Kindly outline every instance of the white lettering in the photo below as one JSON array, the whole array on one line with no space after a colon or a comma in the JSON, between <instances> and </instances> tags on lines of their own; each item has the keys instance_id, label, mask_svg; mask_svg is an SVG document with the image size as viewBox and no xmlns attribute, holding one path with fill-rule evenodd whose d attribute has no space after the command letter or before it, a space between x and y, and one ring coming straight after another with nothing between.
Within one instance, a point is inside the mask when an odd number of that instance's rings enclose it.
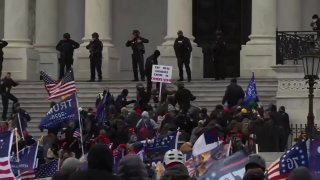
<instances>
[{"instance_id":1,"label":"white lettering","mask_svg":"<svg viewBox=\"0 0 320 180\"><path fill-rule=\"evenodd\" d=\"M244 178L243 177L245 173L245 168L241 168L243 169L240 169L236 171L232 172L232 173L235 177L239 176L240 178Z\"/></svg>"},{"instance_id":2,"label":"white lettering","mask_svg":"<svg viewBox=\"0 0 320 180\"><path fill-rule=\"evenodd\" d=\"M66 102L61 102L60 107L61 105L61 110L63 110L67 109L67 105Z\"/></svg>"}]
</instances>

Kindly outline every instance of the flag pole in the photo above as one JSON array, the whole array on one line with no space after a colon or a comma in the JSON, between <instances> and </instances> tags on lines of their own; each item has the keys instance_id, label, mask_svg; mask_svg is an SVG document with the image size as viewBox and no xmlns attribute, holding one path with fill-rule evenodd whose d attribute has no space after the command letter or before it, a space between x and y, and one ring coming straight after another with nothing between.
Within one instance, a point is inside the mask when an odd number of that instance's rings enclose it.
<instances>
[{"instance_id":1,"label":"flag pole","mask_svg":"<svg viewBox=\"0 0 320 180\"><path fill-rule=\"evenodd\" d=\"M17 113L19 125L20 126L20 130L21 132L20 131L22 139L25 140L22 129L20 117L20 113L19 112Z\"/></svg>"},{"instance_id":2,"label":"flag pole","mask_svg":"<svg viewBox=\"0 0 320 180\"><path fill-rule=\"evenodd\" d=\"M75 93L76 97L77 108L78 116L79 123L80 137L81 145L82 155L84 155L83 139L82 125L81 120L79 109L79 105L78 100L77 93Z\"/></svg>"},{"instance_id":3,"label":"flag pole","mask_svg":"<svg viewBox=\"0 0 320 180\"><path fill-rule=\"evenodd\" d=\"M18 165L18 178L20 176L20 172L19 163L20 162L19 157L19 146L18 142L19 144L18 135L18 131L16 127L14 131L15 131L16 148L16 154Z\"/></svg>"},{"instance_id":4,"label":"flag pole","mask_svg":"<svg viewBox=\"0 0 320 180\"><path fill-rule=\"evenodd\" d=\"M175 145L175 149L178 149L178 141L180 133L180 127L178 127L176 136Z\"/></svg>"}]
</instances>

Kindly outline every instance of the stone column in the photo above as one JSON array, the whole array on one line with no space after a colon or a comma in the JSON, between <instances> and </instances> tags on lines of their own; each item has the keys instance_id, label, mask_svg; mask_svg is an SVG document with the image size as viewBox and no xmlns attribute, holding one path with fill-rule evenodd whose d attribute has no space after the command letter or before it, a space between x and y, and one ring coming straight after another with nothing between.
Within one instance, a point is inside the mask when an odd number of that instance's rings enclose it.
<instances>
[{"instance_id":1,"label":"stone column","mask_svg":"<svg viewBox=\"0 0 320 180\"><path fill-rule=\"evenodd\" d=\"M173 78L178 78L178 71L177 62L174 51L173 46L174 42L177 37L177 31L181 30L184 34L184 36L189 38L192 43L193 49L190 61L190 66L192 73L192 79L199 79L203 78L203 57L201 49L193 42L194 39L192 31L192 17L193 19L192 10L192 0L167 0L167 34L162 45L157 48L161 51L161 55L159 63L165 65L173 66ZM184 77L186 77L186 73L184 73Z\"/></svg>"},{"instance_id":2,"label":"stone column","mask_svg":"<svg viewBox=\"0 0 320 180\"><path fill-rule=\"evenodd\" d=\"M75 54L77 58L74 65L75 73L76 78L81 79L90 79L89 52L85 47L91 39L91 35L93 32L97 32L101 41L102 41L104 46L103 50L102 71L103 79L116 79L120 77L119 74L120 70L119 59L113 44L112 45L111 30L112 23L111 20L111 0L85 0L85 35L83 39L83 43L81 47Z\"/></svg>"},{"instance_id":3,"label":"stone column","mask_svg":"<svg viewBox=\"0 0 320 180\"><path fill-rule=\"evenodd\" d=\"M297 31L301 30L302 19L302 15L301 0L278 0L278 12L277 10L278 16L278 26L277 26L279 31Z\"/></svg>"},{"instance_id":4,"label":"stone column","mask_svg":"<svg viewBox=\"0 0 320 180\"><path fill-rule=\"evenodd\" d=\"M33 50L30 44L30 40L28 37L28 33L29 29L28 24L29 23L28 19L29 13L28 14L29 6L29 0L5 0L4 27L4 39L9 43L8 47L4 49L4 60L3 67L4 65L4 70L3 74L8 71L12 72L14 79L19 80L32 80L39 79L38 56L37 52Z\"/></svg>"},{"instance_id":5,"label":"stone column","mask_svg":"<svg viewBox=\"0 0 320 180\"><path fill-rule=\"evenodd\" d=\"M185 36L193 40L194 38L192 32L192 17L193 19L192 10L192 0L168 0L167 7L167 36L165 37L165 41L162 45L173 45L175 39L176 39L177 35L177 31L182 30Z\"/></svg>"},{"instance_id":6,"label":"stone column","mask_svg":"<svg viewBox=\"0 0 320 180\"><path fill-rule=\"evenodd\" d=\"M242 77L250 77L254 71L256 76L271 77L275 77L275 73L272 68L276 63L276 36L277 14L277 5L276 0L252 0L252 32L249 37L251 41L248 41L246 45L242 46L241 54L240 67L240 73Z\"/></svg>"},{"instance_id":7,"label":"stone column","mask_svg":"<svg viewBox=\"0 0 320 180\"><path fill-rule=\"evenodd\" d=\"M99 33L100 39L104 44L105 45L109 46L113 46L111 40L111 28L112 24L111 19L111 0L86 0L85 3L85 37L83 38L84 42L84 43L88 43L90 41L92 32L96 32Z\"/></svg>"},{"instance_id":8,"label":"stone column","mask_svg":"<svg viewBox=\"0 0 320 180\"><path fill-rule=\"evenodd\" d=\"M25 47L30 46L30 40L28 37L28 16L29 0L5 0L5 4L4 23L4 38L9 42L10 42L9 46L14 46Z\"/></svg>"},{"instance_id":9,"label":"stone column","mask_svg":"<svg viewBox=\"0 0 320 180\"><path fill-rule=\"evenodd\" d=\"M57 51L54 49L59 39L58 36L58 0L51 1L53 0L36 0L36 21L35 38L35 42L34 46L39 52L40 66L40 70L42 70L57 78L58 72L58 68Z\"/></svg>"}]
</instances>

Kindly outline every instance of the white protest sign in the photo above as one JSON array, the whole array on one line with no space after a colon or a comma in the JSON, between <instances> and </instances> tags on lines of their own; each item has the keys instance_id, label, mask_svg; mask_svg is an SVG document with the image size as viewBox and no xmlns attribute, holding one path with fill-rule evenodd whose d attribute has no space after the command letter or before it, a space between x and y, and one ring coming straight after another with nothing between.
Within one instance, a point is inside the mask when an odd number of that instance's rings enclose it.
<instances>
[{"instance_id":1,"label":"white protest sign","mask_svg":"<svg viewBox=\"0 0 320 180\"><path fill-rule=\"evenodd\" d=\"M170 83L171 83L172 79L172 66L157 65L153 65L152 70L152 76L151 81L153 82Z\"/></svg>"}]
</instances>

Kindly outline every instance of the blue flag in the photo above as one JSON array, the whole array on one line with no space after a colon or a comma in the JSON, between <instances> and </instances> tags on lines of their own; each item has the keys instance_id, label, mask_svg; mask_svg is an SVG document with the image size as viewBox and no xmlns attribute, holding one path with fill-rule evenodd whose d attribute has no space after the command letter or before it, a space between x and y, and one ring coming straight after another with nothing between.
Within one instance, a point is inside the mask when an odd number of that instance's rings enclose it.
<instances>
[{"instance_id":1,"label":"blue flag","mask_svg":"<svg viewBox=\"0 0 320 180\"><path fill-rule=\"evenodd\" d=\"M227 179L238 180L242 180L243 177L245 172L245 165L247 164L248 160L248 156L246 152L242 151L239 151L228 157L222 159L215 162L204 175L200 177L200 180L223 180Z\"/></svg>"},{"instance_id":2,"label":"blue flag","mask_svg":"<svg viewBox=\"0 0 320 180\"><path fill-rule=\"evenodd\" d=\"M36 169L36 177L39 178L43 178L52 177L58 170L58 161L59 160L55 159L47 163L40 166Z\"/></svg>"},{"instance_id":3,"label":"blue flag","mask_svg":"<svg viewBox=\"0 0 320 180\"><path fill-rule=\"evenodd\" d=\"M314 139L316 140L312 140L310 144L310 169L314 179L320 179L320 147L320 139Z\"/></svg>"},{"instance_id":4,"label":"blue flag","mask_svg":"<svg viewBox=\"0 0 320 180\"><path fill-rule=\"evenodd\" d=\"M21 173L29 171L33 171L33 168L34 170L36 163L35 165L37 154L38 148L38 144L36 143L23 149L19 151L19 161L18 163L16 155L11 156L11 157L10 161L12 170L16 175L18 174L18 170L20 170L20 174Z\"/></svg>"},{"instance_id":5,"label":"blue flag","mask_svg":"<svg viewBox=\"0 0 320 180\"><path fill-rule=\"evenodd\" d=\"M259 101L257 93L257 90L255 80L254 74L253 72L252 77L249 83L246 91L245 96L243 103L246 106L250 107L254 105L255 103Z\"/></svg>"},{"instance_id":6,"label":"blue flag","mask_svg":"<svg viewBox=\"0 0 320 180\"><path fill-rule=\"evenodd\" d=\"M110 98L111 94L110 95L109 91L106 91L104 95L102 100L99 103L97 107L97 109L96 120L100 123L104 122L107 118L107 109L106 111L107 106L108 98Z\"/></svg>"},{"instance_id":7,"label":"blue flag","mask_svg":"<svg viewBox=\"0 0 320 180\"><path fill-rule=\"evenodd\" d=\"M172 134L165 137L152 139L153 140L148 140L145 145L145 157L147 158L146 160L150 162L154 162L156 163L160 161L161 162L163 161L163 157L164 155L168 150L175 149L177 132Z\"/></svg>"},{"instance_id":8,"label":"blue flag","mask_svg":"<svg viewBox=\"0 0 320 180\"><path fill-rule=\"evenodd\" d=\"M75 93L64 100L58 103L51 108L47 114L42 120L40 124L40 127L46 129L48 129L55 128L61 124L61 123L70 121L77 120L79 119L77 102Z\"/></svg>"},{"instance_id":9,"label":"blue flag","mask_svg":"<svg viewBox=\"0 0 320 180\"><path fill-rule=\"evenodd\" d=\"M308 159L308 155L307 150L306 143L304 140L303 142L299 142L297 143L290 149L286 152L277 160L269 166L268 171L268 177L270 180L283 179L288 178L289 175L291 171L298 167L303 166L308 167L309 164Z\"/></svg>"}]
</instances>

